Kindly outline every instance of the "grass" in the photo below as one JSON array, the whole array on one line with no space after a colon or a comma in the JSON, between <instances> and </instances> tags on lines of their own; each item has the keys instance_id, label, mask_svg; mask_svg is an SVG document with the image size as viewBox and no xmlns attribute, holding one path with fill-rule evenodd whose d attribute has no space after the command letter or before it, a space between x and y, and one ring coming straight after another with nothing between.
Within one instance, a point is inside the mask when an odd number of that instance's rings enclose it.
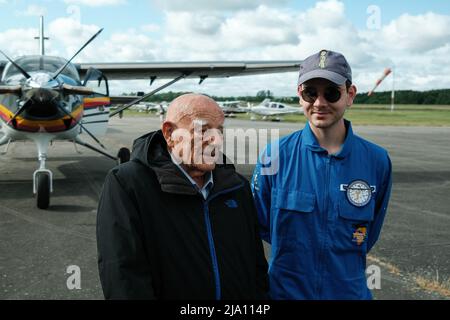
<instances>
[{"instance_id":1,"label":"grass","mask_svg":"<svg viewBox=\"0 0 450 320\"><path fill-rule=\"evenodd\" d=\"M353 125L370 125L393 126L450 126L450 106L436 105L437 106L417 105L396 105L394 111L390 111L390 106L384 105L354 105L346 112L346 119L352 121ZM306 118L302 115L287 115L282 117L283 121L288 122L297 122L302 123L306 122ZM156 117L159 115L142 113L128 110L125 113L126 116L137 117L143 117L147 116ZM238 114L236 118L250 120L250 114Z\"/></svg>"},{"instance_id":2,"label":"grass","mask_svg":"<svg viewBox=\"0 0 450 320\"><path fill-rule=\"evenodd\" d=\"M382 110L360 109L356 108L348 110L346 118L350 120L356 125L376 125L399 126L450 126L450 109L446 110L406 110L398 109L391 112L390 110Z\"/></svg>"}]
</instances>

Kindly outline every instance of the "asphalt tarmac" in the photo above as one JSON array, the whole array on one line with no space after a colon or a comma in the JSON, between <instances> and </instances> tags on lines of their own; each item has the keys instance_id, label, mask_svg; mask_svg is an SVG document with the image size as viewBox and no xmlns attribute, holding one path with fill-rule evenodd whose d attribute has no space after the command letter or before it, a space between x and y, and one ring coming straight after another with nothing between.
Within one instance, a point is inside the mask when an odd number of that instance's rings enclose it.
<instances>
[{"instance_id":1,"label":"asphalt tarmac","mask_svg":"<svg viewBox=\"0 0 450 320\"><path fill-rule=\"evenodd\" d=\"M11 145L6 155L0 155L0 299L103 299L97 268L97 258L95 234L96 209L104 178L108 171L115 166L115 162L92 151L78 147L82 154L78 154L72 144L67 142L56 142L50 147L47 165L54 175L54 189L49 210L38 210L32 191L32 174L38 166L36 148L32 142L20 142ZM393 189L388 213L380 239L370 254L368 265L379 267L381 271L381 289L373 289L375 299L450 299L450 133L450 128L410 127L387 127L366 126L354 128L355 133L384 147L389 151L393 165ZM116 153L121 146L131 147L133 139L159 127L159 117L112 119L106 136L101 139L111 152ZM245 121L228 119L225 128L258 129L279 129L280 136L302 129L303 125L281 122ZM238 164L236 169L247 177L251 176L254 166L248 158L246 164ZM237 147L235 160L242 162L245 154L243 145ZM74 280L79 271L81 283ZM266 245L266 254L270 256L270 247Z\"/></svg>"}]
</instances>

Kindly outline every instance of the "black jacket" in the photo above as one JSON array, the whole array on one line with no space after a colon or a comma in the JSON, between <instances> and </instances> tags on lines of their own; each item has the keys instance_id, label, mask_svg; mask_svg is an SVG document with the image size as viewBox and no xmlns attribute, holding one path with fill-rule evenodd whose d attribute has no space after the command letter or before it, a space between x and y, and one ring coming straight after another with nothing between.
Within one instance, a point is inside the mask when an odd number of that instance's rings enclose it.
<instances>
[{"instance_id":1,"label":"black jacket","mask_svg":"<svg viewBox=\"0 0 450 320\"><path fill-rule=\"evenodd\" d=\"M233 165L217 165L213 173L214 185L206 201L171 160L161 131L155 131L136 140L133 149L132 160L111 170L106 179L98 207L97 228L98 263L101 282L105 298L112 299L253 299L267 298L267 266L258 230L256 212L248 180L236 173Z\"/></svg>"}]
</instances>

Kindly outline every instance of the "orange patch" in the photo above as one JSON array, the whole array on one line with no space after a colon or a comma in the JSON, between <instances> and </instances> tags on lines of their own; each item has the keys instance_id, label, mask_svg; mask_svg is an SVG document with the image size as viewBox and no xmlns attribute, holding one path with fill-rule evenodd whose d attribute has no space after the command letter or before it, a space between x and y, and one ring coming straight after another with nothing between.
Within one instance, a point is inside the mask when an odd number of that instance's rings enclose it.
<instances>
[{"instance_id":1,"label":"orange patch","mask_svg":"<svg viewBox=\"0 0 450 320\"><path fill-rule=\"evenodd\" d=\"M365 227L359 227L353 232L353 236L352 240L354 243L355 241L358 246L364 243L365 239L367 235L367 228Z\"/></svg>"}]
</instances>

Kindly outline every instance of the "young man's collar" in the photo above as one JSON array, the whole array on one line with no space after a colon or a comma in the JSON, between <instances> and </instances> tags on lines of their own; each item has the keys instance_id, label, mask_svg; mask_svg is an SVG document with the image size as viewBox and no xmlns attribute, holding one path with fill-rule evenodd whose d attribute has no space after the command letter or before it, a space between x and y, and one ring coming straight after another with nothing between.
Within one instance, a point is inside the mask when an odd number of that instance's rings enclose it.
<instances>
[{"instance_id":1,"label":"young man's collar","mask_svg":"<svg viewBox=\"0 0 450 320\"><path fill-rule=\"evenodd\" d=\"M310 149L315 152L326 152L326 150L320 146L314 134L311 129L309 122L307 122L303 130L302 136L303 144ZM345 158L350 152L353 140L353 132L352 127L350 121L344 119L344 123L346 128L346 136L343 144L340 151L332 156L339 158Z\"/></svg>"}]
</instances>

